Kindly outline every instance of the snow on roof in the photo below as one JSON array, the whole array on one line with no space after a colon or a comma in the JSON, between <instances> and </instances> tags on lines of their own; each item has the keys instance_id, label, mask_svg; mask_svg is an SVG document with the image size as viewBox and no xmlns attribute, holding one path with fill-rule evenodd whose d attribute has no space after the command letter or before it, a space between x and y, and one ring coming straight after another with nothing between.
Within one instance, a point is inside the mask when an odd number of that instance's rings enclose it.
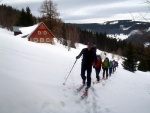
<instances>
[{"instance_id":1,"label":"snow on roof","mask_svg":"<svg viewBox=\"0 0 150 113\"><path fill-rule=\"evenodd\" d=\"M20 35L25 36L26 36L32 33L39 25L39 23L32 26L26 27L20 27L19 30L23 33Z\"/></svg>"},{"instance_id":2,"label":"snow on roof","mask_svg":"<svg viewBox=\"0 0 150 113\"><path fill-rule=\"evenodd\" d=\"M37 27L35 24L35 29L26 37L29 38L38 27L42 24L44 24L45 26L54 37L56 37L54 35L48 28L43 22L41 22L37 24ZM29 29L28 28L28 30L29 30Z\"/></svg>"},{"instance_id":3,"label":"snow on roof","mask_svg":"<svg viewBox=\"0 0 150 113\"><path fill-rule=\"evenodd\" d=\"M13 31L16 32L22 32L18 29L21 28L17 26L13 26Z\"/></svg>"},{"instance_id":4,"label":"snow on roof","mask_svg":"<svg viewBox=\"0 0 150 113\"><path fill-rule=\"evenodd\" d=\"M23 33L18 35L17 36L29 38L33 33L39 26L41 23L43 23L49 31L49 33L50 31L52 35L55 37L53 33L52 33L43 22L42 22L38 23L32 26L27 27L23 27L17 28Z\"/></svg>"}]
</instances>

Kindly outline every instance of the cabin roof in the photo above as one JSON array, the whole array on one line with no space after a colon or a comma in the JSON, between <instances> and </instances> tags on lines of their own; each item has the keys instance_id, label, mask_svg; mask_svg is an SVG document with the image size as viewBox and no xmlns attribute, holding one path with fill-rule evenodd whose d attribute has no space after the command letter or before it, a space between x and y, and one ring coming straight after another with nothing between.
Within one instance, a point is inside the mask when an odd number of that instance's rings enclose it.
<instances>
[{"instance_id":1,"label":"cabin roof","mask_svg":"<svg viewBox=\"0 0 150 113\"><path fill-rule=\"evenodd\" d=\"M18 29L21 27L17 26L13 26L13 31L16 32L22 32Z\"/></svg>"},{"instance_id":2,"label":"cabin roof","mask_svg":"<svg viewBox=\"0 0 150 113\"><path fill-rule=\"evenodd\" d=\"M44 24L44 25L53 36L54 37L55 37L52 32L51 32L43 22L40 22L34 30L29 34L27 38L29 39L30 37L41 24Z\"/></svg>"}]
</instances>

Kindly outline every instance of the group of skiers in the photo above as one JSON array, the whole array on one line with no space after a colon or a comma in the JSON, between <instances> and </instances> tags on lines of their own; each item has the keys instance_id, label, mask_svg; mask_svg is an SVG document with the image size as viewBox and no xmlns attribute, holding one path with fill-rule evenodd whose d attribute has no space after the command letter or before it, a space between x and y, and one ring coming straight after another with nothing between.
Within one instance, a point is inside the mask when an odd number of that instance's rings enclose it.
<instances>
[{"instance_id":1,"label":"group of skiers","mask_svg":"<svg viewBox=\"0 0 150 113\"><path fill-rule=\"evenodd\" d=\"M97 81L98 82L100 81L100 77L99 75L102 67L103 71L103 78L101 79L108 79L108 76L112 76L110 75L116 71L116 67L118 67L118 62L114 60L113 61L109 61L108 57L105 58L103 62L100 55L96 55L96 46L93 46L93 44L89 42L87 45L87 48L82 49L79 55L75 57L77 58L75 59L79 59L82 55L83 56L81 66L81 76L83 85L85 85L87 79L87 85L86 89L87 91L89 87L90 89L91 83L91 78L92 66L95 69ZM85 76L85 72L87 71L87 76ZM106 78L105 76L106 74Z\"/></svg>"},{"instance_id":2,"label":"group of skiers","mask_svg":"<svg viewBox=\"0 0 150 113\"><path fill-rule=\"evenodd\" d=\"M97 81L99 82L100 78L99 80L99 74L102 66L103 72L103 78L101 79L108 79L108 76L112 76L110 75L116 71L116 67L118 67L118 62L114 60L112 61L108 59L108 57L105 58L103 62L102 61L101 56L99 55L97 55L97 61L99 62L95 63L94 61L93 67L95 68ZM106 78L105 76L106 74Z\"/></svg>"}]
</instances>

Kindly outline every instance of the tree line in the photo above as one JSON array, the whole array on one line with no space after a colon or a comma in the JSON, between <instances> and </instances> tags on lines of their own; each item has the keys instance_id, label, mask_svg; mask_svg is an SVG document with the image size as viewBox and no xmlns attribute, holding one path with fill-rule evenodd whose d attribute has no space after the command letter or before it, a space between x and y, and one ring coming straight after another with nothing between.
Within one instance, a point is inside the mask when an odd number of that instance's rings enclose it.
<instances>
[{"instance_id":1,"label":"tree line","mask_svg":"<svg viewBox=\"0 0 150 113\"><path fill-rule=\"evenodd\" d=\"M125 57L123 64L124 68L128 70L133 72L137 69L141 70L142 71L150 71L150 52L149 48L145 48L144 46L133 44L129 44L124 40L119 40L107 36L107 33L102 33L94 32L86 30L82 30L79 28L70 24L66 23L65 23L59 18L59 14L57 11L57 5L51 0L44 0L42 4L41 3L40 13L43 15L40 17L35 17L31 14L31 10L27 5L26 9L19 10L15 9L10 6L4 5L5 4L0 5L0 25L3 27L7 28L8 30L12 30L12 27L17 25L18 26L23 26L25 27L30 26L37 23L38 22L44 22L47 26L60 41L61 39L62 44L68 46L68 51L70 47L74 47L75 49L75 43L79 43L86 44L89 42L93 42L96 45L98 49L115 54L117 54ZM132 62L126 59L131 59L135 61L136 62ZM137 67L137 61L141 61L140 62ZM129 55L133 54L132 57ZM135 66L130 66L133 65Z\"/></svg>"},{"instance_id":2,"label":"tree line","mask_svg":"<svg viewBox=\"0 0 150 113\"><path fill-rule=\"evenodd\" d=\"M7 28L8 30L12 30L12 27L15 25L16 21L17 20L19 15L20 15L20 11L16 9L15 9L10 6L3 4L1 5L0 6L0 26L4 28Z\"/></svg>"},{"instance_id":3,"label":"tree line","mask_svg":"<svg viewBox=\"0 0 150 113\"><path fill-rule=\"evenodd\" d=\"M146 47L145 47L142 45L136 44L132 42L128 42L126 47L125 47L123 55L124 56L123 60L124 58L123 65L124 69L128 70L132 72L135 72L137 70L143 71L145 72L150 71L150 48Z\"/></svg>"}]
</instances>

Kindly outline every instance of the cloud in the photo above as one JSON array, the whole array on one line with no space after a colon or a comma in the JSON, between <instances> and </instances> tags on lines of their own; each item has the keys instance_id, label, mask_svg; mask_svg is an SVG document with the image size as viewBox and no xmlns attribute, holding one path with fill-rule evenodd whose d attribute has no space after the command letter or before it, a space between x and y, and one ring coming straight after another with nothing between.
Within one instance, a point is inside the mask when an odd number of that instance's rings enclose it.
<instances>
[{"instance_id":1,"label":"cloud","mask_svg":"<svg viewBox=\"0 0 150 113\"><path fill-rule=\"evenodd\" d=\"M97 4L92 6L92 4L90 7L88 6L78 8L78 10L74 10L73 8L69 10L70 9L66 10L65 10L62 12L64 16L63 19L68 20L81 20L86 19L86 20L88 19L89 20L93 18L95 19L98 18L109 18L115 15L117 15L117 17L120 15L124 14L129 17L130 15L130 13L134 13L136 12L138 13L140 8L140 12L146 12L147 8L145 5L137 4L138 5L132 4L127 4L127 1L121 2L117 2L116 0L116 3L110 2L112 3L107 3L107 5L101 4ZM120 19L119 17L118 19Z\"/></svg>"},{"instance_id":2,"label":"cloud","mask_svg":"<svg viewBox=\"0 0 150 113\"><path fill-rule=\"evenodd\" d=\"M53 0L53 2L57 4L57 8L59 13L60 13L60 18L65 22L89 22L93 20L94 21L98 22L98 20L102 20L106 19L107 20L113 18L111 17L115 18L115 16L119 19L123 17L128 18L129 18L130 14L130 12L132 13L136 13L140 12L143 13L147 11L147 4L144 3L144 0ZM19 1L21 0L15 0L17 2L12 2L13 0L7 0L7 3L19 9L24 8L27 6L29 6L33 15L38 16L40 16L40 14L38 11L41 5L44 0L32 0L32 3L31 0L22 0L22 2ZM118 16L120 15L121 17ZM127 16L129 17L126 17Z\"/></svg>"}]
</instances>

